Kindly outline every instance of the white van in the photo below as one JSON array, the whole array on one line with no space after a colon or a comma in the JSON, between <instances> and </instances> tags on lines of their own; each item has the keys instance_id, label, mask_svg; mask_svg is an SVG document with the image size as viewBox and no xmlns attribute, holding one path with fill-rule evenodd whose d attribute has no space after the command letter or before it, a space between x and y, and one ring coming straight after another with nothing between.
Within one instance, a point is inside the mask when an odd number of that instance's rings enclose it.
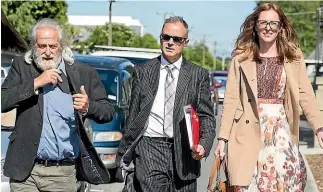
<instances>
[{"instance_id":1,"label":"white van","mask_svg":"<svg viewBox=\"0 0 323 192\"><path fill-rule=\"evenodd\" d=\"M159 49L136 48L128 47L123 47L107 46L95 45L95 48L100 49L101 49L90 54L90 55L97 56L108 56L124 58L128 60L134 64L140 64L144 63L149 60L158 56L161 55L161 50Z\"/></svg>"}]
</instances>

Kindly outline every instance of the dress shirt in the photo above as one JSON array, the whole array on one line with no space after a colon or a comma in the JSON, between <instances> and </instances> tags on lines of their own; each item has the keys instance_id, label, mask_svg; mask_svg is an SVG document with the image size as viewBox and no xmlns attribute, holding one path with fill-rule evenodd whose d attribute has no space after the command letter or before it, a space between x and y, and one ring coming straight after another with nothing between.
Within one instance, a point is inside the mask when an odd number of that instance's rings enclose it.
<instances>
[{"instance_id":1,"label":"dress shirt","mask_svg":"<svg viewBox=\"0 0 323 192\"><path fill-rule=\"evenodd\" d=\"M157 92L148 120L148 126L144 136L153 137L168 137L164 132L163 128L164 120L164 106L165 98L164 100L165 94L165 86L167 71L165 68L166 65L169 64L164 58L165 57L161 56L161 60L160 75L158 88ZM183 59L182 56L177 61L172 64L176 67L172 71L173 75L175 79L174 82L176 87L177 85L180 69L182 62ZM169 136L173 138L173 134Z\"/></svg>"}]
</instances>

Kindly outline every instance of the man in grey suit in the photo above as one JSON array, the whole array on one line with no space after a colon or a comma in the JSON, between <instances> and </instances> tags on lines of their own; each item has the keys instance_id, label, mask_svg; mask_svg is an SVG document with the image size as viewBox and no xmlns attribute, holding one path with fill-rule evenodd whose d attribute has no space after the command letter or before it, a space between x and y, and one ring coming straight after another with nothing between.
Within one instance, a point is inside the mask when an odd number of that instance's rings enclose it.
<instances>
[{"instance_id":1,"label":"man in grey suit","mask_svg":"<svg viewBox=\"0 0 323 192\"><path fill-rule=\"evenodd\" d=\"M147 63L135 66L133 84L129 115L126 125L125 133L118 150L117 159L117 164L122 167L128 166L132 160L135 166L134 181L134 189L141 192L192 191L197 191L196 180L200 175L200 159L208 156L214 141L216 124L212 108L210 92L208 71L194 64L183 58L182 53L183 48L188 44L188 26L182 17L176 16L166 19L161 32L160 39L162 55L147 62ZM190 150L183 109L182 107L189 104L195 108L200 120L200 140L196 150Z\"/></svg>"}]
</instances>

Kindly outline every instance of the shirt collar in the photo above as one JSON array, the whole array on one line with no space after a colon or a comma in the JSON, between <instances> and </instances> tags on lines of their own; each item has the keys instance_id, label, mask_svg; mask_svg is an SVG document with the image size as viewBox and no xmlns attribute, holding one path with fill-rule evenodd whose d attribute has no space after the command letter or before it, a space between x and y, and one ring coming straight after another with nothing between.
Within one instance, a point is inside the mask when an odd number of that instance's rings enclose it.
<instances>
[{"instance_id":1,"label":"shirt collar","mask_svg":"<svg viewBox=\"0 0 323 192\"><path fill-rule=\"evenodd\" d=\"M66 75L66 72L64 60L62 59L60 64L59 65L57 69L60 70L62 70L65 75Z\"/></svg>"},{"instance_id":2,"label":"shirt collar","mask_svg":"<svg viewBox=\"0 0 323 192\"><path fill-rule=\"evenodd\" d=\"M175 62L172 64L178 69L180 69L183 59L182 54L181 57ZM161 56L161 66L162 70L167 64L169 64L165 59L162 54Z\"/></svg>"}]
</instances>

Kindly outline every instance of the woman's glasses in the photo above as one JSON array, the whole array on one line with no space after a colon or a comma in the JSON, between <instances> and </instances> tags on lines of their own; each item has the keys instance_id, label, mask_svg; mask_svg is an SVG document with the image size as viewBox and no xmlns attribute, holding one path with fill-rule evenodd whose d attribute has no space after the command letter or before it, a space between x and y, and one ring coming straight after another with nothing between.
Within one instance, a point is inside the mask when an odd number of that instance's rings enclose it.
<instances>
[{"instance_id":1,"label":"woman's glasses","mask_svg":"<svg viewBox=\"0 0 323 192\"><path fill-rule=\"evenodd\" d=\"M269 24L270 29L272 30L276 30L280 29L281 25L281 22L279 21L272 21L258 20L257 23L258 28L261 29L266 29Z\"/></svg>"}]
</instances>

